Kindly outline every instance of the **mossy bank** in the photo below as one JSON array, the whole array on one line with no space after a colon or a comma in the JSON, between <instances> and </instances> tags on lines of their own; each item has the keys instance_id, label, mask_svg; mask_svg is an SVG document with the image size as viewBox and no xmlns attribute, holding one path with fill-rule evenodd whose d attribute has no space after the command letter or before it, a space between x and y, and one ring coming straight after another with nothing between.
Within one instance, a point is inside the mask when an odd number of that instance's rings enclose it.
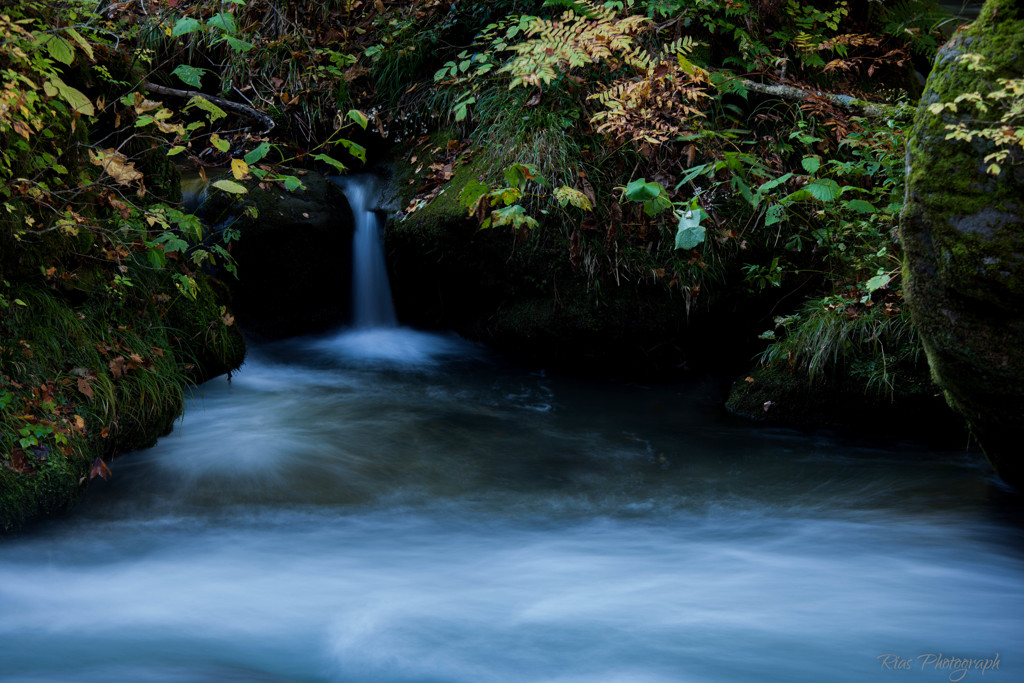
<instances>
[{"instance_id":1,"label":"mossy bank","mask_svg":"<svg viewBox=\"0 0 1024 683\"><path fill-rule=\"evenodd\" d=\"M82 265L70 272L55 265L37 277L23 279L5 287L0 298L4 314L0 322L0 445L0 534L19 530L26 522L66 510L80 498L92 477L110 475L109 460L120 453L153 445L159 436L169 433L183 409L186 392L195 384L240 366L245 354L245 343L213 280L199 274L195 299L178 292L169 273L131 262L123 274L133 285L116 292L104 287L102 273Z\"/></svg>"}]
</instances>

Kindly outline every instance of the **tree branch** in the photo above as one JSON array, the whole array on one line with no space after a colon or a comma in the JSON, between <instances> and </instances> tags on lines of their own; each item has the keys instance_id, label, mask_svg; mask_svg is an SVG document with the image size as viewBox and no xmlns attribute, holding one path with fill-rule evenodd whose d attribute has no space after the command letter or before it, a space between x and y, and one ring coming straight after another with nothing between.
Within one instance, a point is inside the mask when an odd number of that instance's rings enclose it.
<instances>
[{"instance_id":1,"label":"tree branch","mask_svg":"<svg viewBox=\"0 0 1024 683\"><path fill-rule=\"evenodd\" d=\"M265 127L259 135L264 135L274 128L275 124L272 118L266 113L246 105L196 91L176 89L163 86L149 82L144 82L145 89L156 94L174 96L186 98L200 97L222 108L227 109L247 118L261 122Z\"/></svg>"},{"instance_id":2,"label":"tree branch","mask_svg":"<svg viewBox=\"0 0 1024 683\"><path fill-rule=\"evenodd\" d=\"M904 105L891 105L872 103L845 95L807 90L793 86L778 84L765 84L743 79L742 84L749 90L759 93L782 98L796 100L803 100L813 97L821 98L838 107L869 117L886 117L898 120L910 120L913 116L916 108Z\"/></svg>"}]
</instances>

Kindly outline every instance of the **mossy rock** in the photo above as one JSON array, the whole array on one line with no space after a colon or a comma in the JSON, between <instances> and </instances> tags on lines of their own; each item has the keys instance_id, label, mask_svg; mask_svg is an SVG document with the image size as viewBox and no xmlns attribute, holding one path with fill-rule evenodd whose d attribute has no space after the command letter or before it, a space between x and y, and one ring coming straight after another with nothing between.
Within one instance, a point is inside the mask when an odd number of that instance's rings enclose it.
<instances>
[{"instance_id":1,"label":"mossy rock","mask_svg":"<svg viewBox=\"0 0 1024 683\"><path fill-rule=\"evenodd\" d=\"M963 93L992 93L997 79L1024 77L1024 7L1012 0L989 0L973 26L955 36L940 50L917 113L908 147L909 168L906 205L901 222L906 300L924 345L935 380L944 389L948 402L966 419L993 466L1003 479L1019 488L1024 487L1024 299L1024 150L1015 149L999 175L989 175L984 157L996 149L978 137L971 143L946 139L946 125L962 121L972 128L980 126L963 106L960 114L931 112L930 104L951 102ZM982 55L991 72L973 70L959 57L967 52Z\"/></svg>"},{"instance_id":2,"label":"mossy rock","mask_svg":"<svg viewBox=\"0 0 1024 683\"><path fill-rule=\"evenodd\" d=\"M249 193L238 197L214 190L198 213L209 225L229 225L241 235L232 245L232 254L238 265L238 278L224 276L231 290L233 307L243 327L257 336L272 339L325 330L342 323L349 314L351 295L352 213L343 191L327 178L313 172L298 172L305 189L290 191L278 183L249 184Z\"/></svg>"}]
</instances>

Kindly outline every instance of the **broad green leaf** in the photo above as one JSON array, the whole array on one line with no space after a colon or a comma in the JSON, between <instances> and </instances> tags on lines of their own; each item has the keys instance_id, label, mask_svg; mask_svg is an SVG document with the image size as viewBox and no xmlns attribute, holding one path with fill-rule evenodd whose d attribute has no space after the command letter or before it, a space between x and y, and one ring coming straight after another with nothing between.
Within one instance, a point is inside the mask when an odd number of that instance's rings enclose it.
<instances>
[{"instance_id":1,"label":"broad green leaf","mask_svg":"<svg viewBox=\"0 0 1024 683\"><path fill-rule=\"evenodd\" d=\"M812 175L816 173L820 167L821 161L819 157L813 156L807 156L802 159L801 164L804 169L807 173Z\"/></svg>"},{"instance_id":2,"label":"broad green leaf","mask_svg":"<svg viewBox=\"0 0 1024 683\"><path fill-rule=\"evenodd\" d=\"M173 156L185 151L186 147L179 145L175 146L168 150L167 155L169 156Z\"/></svg>"},{"instance_id":3,"label":"broad green leaf","mask_svg":"<svg viewBox=\"0 0 1024 683\"><path fill-rule=\"evenodd\" d=\"M866 201L858 199L853 199L844 202L844 206L849 209L863 213L876 213L877 209L870 203Z\"/></svg>"},{"instance_id":4,"label":"broad green leaf","mask_svg":"<svg viewBox=\"0 0 1024 683\"><path fill-rule=\"evenodd\" d=\"M644 201L657 197L664 192L664 188L657 182L647 182L645 178L639 178L629 183L625 188L625 196L628 200L637 202Z\"/></svg>"},{"instance_id":5,"label":"broad green leaf","mask_svg":"<svg viewBox=\"0 0 1024 683\"><path fill-rule=\"evenodd\" d=\"M814 198L824 202L830 202L838 199L842 192L838 183L830 179L820 179L806 185L803 189L810 193Z\"/></svg>"},{"instance_id":6,"label":"broad green leaf","mask_svg":"<svg viewBox=\"0 0 1024 683\"><path fill-rule=\"evenodd\" d=\"M368 118L360 110L352 109L347 112L347 116L357 123L361 128L366 129L368 124Z\"/></svg>"},{"instance_id":7,"label":"broad green leaf","mask_svg":"<svg viewBox=\"0 0 1024 683\"><path fill-rule=\"evenodd\" d=\"M478 202L481 197L488 193L488 186L482 183L477 178L471 178L463 188L459 195L459 201L470 213L474 212Z\"/></svg>"},{"instance_id":8,"label":"broad green leaf","mask_svg":"<svg viewBox=\"0 0 1024 683\"><path fill-rule=\"evenodd\" d=\"M171 37L179 37L202 29L202 24L197 20L187 17L183 17L177 21L172 29Z\"/></svg>"},{"instance_id":9,"label":"broad green leaf","mask_svg":"<svg viewBox=\"0 0 1024 683\"><path fill-rule=\"evenodd\" d=\"M208 113L208 118L211 123L219 119L227 116L227 113L217 105L204 98L197 95L191 98L183 110L187 110L194 106Z\"/></svg>"},{"instance_id":10,"label":"broad green leaf","mask_svg":"<svg viewBox=\"0 0 1024 683\"><path fill-rule=\"evenodd\" d=\"M708 216L702 209L698 208L685 211L680 214L675 241L675 248L688 250L694 248L705 241L706 229L699 223Z\"/></svg>"},{"instance_id":11,"label":"broad green leaf","mask_svg":"<svg viewBox=\"0 0 1024 683\"><path fill-rule=\"evenodd\" d=\"M289 191L294 191L298 189L305 189L305 187L297 177L292 175L288 175L281 178L285 187Z\"/></svg>"},{"instance_id":12,"label":"broad green leaf","mask_svg":"<svg viewBox=\"0 0 1024 683\"><path fill-rule=\"evenodd\" d=\"M210 142L215 148L224 153L228 152L230 148L230 143L220 137L217 133L213 133L210 137Z\"/></svg>"},{"instance_id":13,"label":"broad green leaf","mask_svg":"<svg viewBox=\"0 0 1024 683\"><path fill-rule=\"evenodd\" d=\"M350 140L344 139L339 140L339 144L345 148L350 154L364 163L366 162L366 149L362 146Z\"/></svg>"},{"instance_id":14,"label":"broad green leaf","mask_svg":"<svg viewBox=\"0 0 1024 683\"><path fill-rule=\"evenodd\" d=\"M759 195L763 195L781 185L793 177L794 173L786 173L779 177L768 181L758 187L757 192Z\"/></svg>"},{"instance_id":15,"label":"broad green leaf","mask_svg":"<svg viewBox=\"0 0 1024 683\"><path fill-rule=\"evenodd\" d=\"M887 286L891 280L890 274L882 274L881 275L877 275L869 279L865 284L865 288L868 294Z\"/></svg>"},{"instance_id":16,"label":"broad green leaf","mask_svg":"<svg viewBox=\"0 0 1024 683\"><path fill-rule=\"evenodd\" d=\"M212 183L212 186L225 192L233 194L243 194L247 193L247 189L239 183L229 180L219 180Z\"/></svg>"},{"instance_id":17,"label":"broad green leaf","mask_svg":"<svg viewBox=\"0 0 1024 683\"><path fill-rule=\"evenodd\" d=\"M231 36L225 36L225 39L232 49L238 52L247 52L253 48L253 44L247 41Z\"/></svg>"},{"instance_id":18,"label":"broad green leaf","mask_svg":"<svg viewBox=\"0 0 1024 683\"><path fill-rule=\"evenodd\" d=\"M785 220L786 216L786 211L784 205L780 204L772 204L767 210L765 218L765 226L768 227L779 223Z\"/></svg>"},{"instance_id":19,"label":"broad green leaf","mask_svg":"<svg viewBox=\"0 0 1024 683\"><path fill-rule=\"evenodd\" d=\"M91 44L81 36L76 29L69 27L64 29L65 31L86 54L91 61L95 61L95 58L93 48Z\"/></svg>"},{"instance_id":20,"label":"broad green leaf","mask_svg":"<svg viewBox=\"0 0 1024 683\"><path fill-rule=\"evenodd\" d=\"M836 200L842 193L842 188L834 180L828 179L819 179L792 193L783 199L783 203L788 203L796 201L819 200L817 201L830 202Z\"/></svg>"},{"instance_id":21,"label":"broad green leaf","mask_svg":"<svg viewBox=\"0 0 1024 683\"><path fill-rule=\"evenodd\" d=\"M261 160L266 156L270 149L270 144L267 142L262 142L261 144L242 157L247 164L251 165Z\"/></svg>"},{"instance_id":22,"label":"broad green leaf","mask_svg":"<svg viewBox=\"0 0 1024 683\"><path fill-rule=\"evenodd\" d=\"M59 78L53 77L47 83L50 87L45 89L48 95L51 91L54 91L71 106L72 110L87 116L92 116L96 113L94 107L90 100L80 91L66 84Z\"/></svg>"},{"instance_id":23,"label":"broad green leaf","mask_svg":"<svg viewBox=\"0 0 1024 683\"><path fill-rule=\"evenodd\" d=\"M333 167L340 173L344 173L347 169L342 163L323 153L315 155L314 160L323 162Z\"/></svg>"},{"instance_id":24,"label":"broad green leaf","mask_svg":"<svg viewBox=\"0 0 1024 683\"><path fill-rule=\"evenodd\" d=\"M201 87L201 79L206 70L201 68L198 68L182 64L176 67L171 73L176 76L186 84L193 87L197 88Z\"/></svg>"},{"instance_id":25,"label":"broad green leaf","mask_svg":"<svg viewBox=\"0 0 1024 683\"><path fill-rule=\"evenodd\" d=\"M588 197L583 193L576 189L566 186L562 186L553 190L553 195L560 206L565 206L570 203L575 207L585 210L592 210L592 205Z\"/></svg>"},{"instance_id":26,"label":"broad green leaf","mask_svg":"<svg viewBox=\"0 0 1024 683\"><path fill-rule=\"evenodd\" d=\"M226 12L221 12L207 20L208 25L219 29L228 34L237 34L237 27L233 15Z\"/></svg>"},{"instance_id":27,"label":"broad green leaf","mask_svg":"<svg viewBox=\"0 0 1024 683\"><path fill-rule=\"evenodd\" d=\"M73 62L74 56L74 50L70 43L61 37L56 35L49 35L45 40L44 44L49 55L53 59L64 64L69 65Z\"/></svg>"}]
</instances>

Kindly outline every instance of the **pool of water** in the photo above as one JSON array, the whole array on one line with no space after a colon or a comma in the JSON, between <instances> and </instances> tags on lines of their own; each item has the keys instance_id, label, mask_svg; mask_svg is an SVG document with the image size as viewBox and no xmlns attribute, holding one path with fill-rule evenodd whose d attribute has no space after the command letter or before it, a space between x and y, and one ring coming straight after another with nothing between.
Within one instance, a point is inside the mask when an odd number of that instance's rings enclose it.
<instances>
[{"instance_id":1,"label":"pool of water","mask_svg":"<svg viewBox=\"0 0 1024 683\"><path fill-rule=\"evenodd\" d=\"M181 423L154 448L115 460L111 481L94 483L84 506L0 546L0 681L773 681L956 680L948 658L998 659L998 669L965 671L962 680L1024 681L1024 552L1021 498L996 481L983 461L956 443L940 451L911 443L881 444L748 426L722 415L714 382L659 386L589 382L510 367L460 339L397 328L343 333L259 347L230 383L223 377L198 388Z\"/></svg>"}]
</instances>

